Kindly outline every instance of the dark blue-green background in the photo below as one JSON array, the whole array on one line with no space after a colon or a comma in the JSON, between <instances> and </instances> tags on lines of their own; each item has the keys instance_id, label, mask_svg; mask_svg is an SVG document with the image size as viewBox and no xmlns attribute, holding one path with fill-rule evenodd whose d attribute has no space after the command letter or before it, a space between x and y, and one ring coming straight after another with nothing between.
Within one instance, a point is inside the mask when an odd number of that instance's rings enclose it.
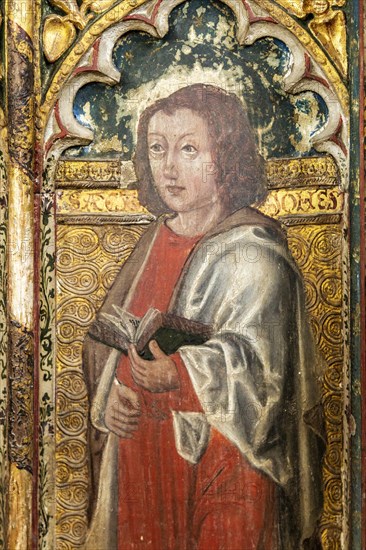
<instances>
[{"instance_id":1,"label":"dark blue-green background","mask_svg":"<svg viewBox=\"0 0 366 550\"><path fill-rule=\"evenodd\" d=\"M114 63L121 73L120 83L112 87L96 83L84 86L78 93L74 105L75 116L84 125L94 129L94 140L88 147L69 149L67 155L90 157L120 157L128 161L133 154L136 123L140 110L160 95L165 96L182 86L199 82L215 84L235 93L245 101L253 125L257 131L259 148L264 157L300 156L314 154L310 142L312 136L327 122L327 109L321 98L311 92L294 95L286 93L283 88L283 78L291 64L291 55L284 43L272 38L261 39L251 46L243 47L238 44L235 37L235 17L231 10L219 2L192 1L178 6L170 16L170 31L161 41L141 32L130 33L118 40L113 55Z\"/></svg>"}]
</instances>

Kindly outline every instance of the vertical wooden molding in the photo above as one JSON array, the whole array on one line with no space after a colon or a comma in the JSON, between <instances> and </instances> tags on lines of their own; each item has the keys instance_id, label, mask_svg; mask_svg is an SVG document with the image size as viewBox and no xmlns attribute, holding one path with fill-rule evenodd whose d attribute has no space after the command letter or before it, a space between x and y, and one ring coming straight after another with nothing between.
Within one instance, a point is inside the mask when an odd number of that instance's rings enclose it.
<instances>
[{"instance_id":1,"label":"vertical wooden molding","mask_svg":"<svg viewBox=\"0 0 366 550\"><path fill-rule=\"evenodd\" d=\"M6 33L7 47L6 70L9 158L8 171L9 199L9 226L8 266L9 280L8 291L9 341L9 449L10 471L9 494L9 515L7 539L7 547L12 550L25 550L31 547L31 512L33 445L33 358L34 354L33 313L33 281L34 219L33 215L34 193L34 95L33 0L6 0Z\"/></svg>"},{"instance_id":2,"label":"vertical wooden molding","mask_svg":"<svg viewBox=\"0 0 366 550\"><path fill-rule=\"evenodd\" d=\"M366 69L366 42L365 5L360 1L359 20L360 35L359 44L359 54L360 72L359 85L360 107L359 119L360 157L360 229L361 233L360 240L360 268L361 332L361 393L364 399L366 395L366 233L366 204L365 181L365 147L366 125L365 79ZM365 404L361 410L361 496L361 544L362 548L366 548L366 407Z\"/></svg>"},{"instance_id":3,"label":"vertical wooden molding","mask_svg":"<svg viewBox=\"0 0 366 550\"><path fill-rule=\"evenodd\" d=\"M8 348L7 303L7 232L8 210L7 173L7 124L3 94L1 94L0 101L0 549L5 547L6 528L8 515L7 509L8 493L8 433L7 410L8 393L7 370ZM1 47L0 51L4 52L5 48L4 39L4 34L3 7L1 4L0 25ZM1 70L3 70L4 64L4 58L2 53L0 57Z\"/></svg>"}]
</instances>

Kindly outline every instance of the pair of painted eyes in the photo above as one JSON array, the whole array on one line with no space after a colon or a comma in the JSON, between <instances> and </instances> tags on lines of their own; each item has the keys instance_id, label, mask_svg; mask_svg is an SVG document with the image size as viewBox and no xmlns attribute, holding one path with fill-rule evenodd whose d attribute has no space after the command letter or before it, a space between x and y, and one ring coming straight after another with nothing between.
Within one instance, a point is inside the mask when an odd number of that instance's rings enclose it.
<instances>
[{"instance_id":1,"label":"pair of painted eyes","mask_svg":"<svg viewBox=\"0 0 366 550\"><path fill-rule=\"evenodd\" d=\"M149 149L152 154L158 155L162 155L167 152L166 151L166 150L163 145L162 145L158 143L152 143L154 144L150 145ZM198 152L197 148L190 144L186 144L181 147L181 151L185 153L187 153L191 155L194 154Z\"/></svg>"}]
</instances>

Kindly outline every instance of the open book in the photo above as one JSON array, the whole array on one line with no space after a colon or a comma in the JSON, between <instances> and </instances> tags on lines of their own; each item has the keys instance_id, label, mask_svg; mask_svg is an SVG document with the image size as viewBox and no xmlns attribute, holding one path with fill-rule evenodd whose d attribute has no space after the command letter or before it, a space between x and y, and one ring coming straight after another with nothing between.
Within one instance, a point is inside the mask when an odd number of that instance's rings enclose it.
<instances>
[{"instance_id":1,"label":"open book","mask_svg":"<svg viewBox=\"0 0 366 550\"><path fill-rule=\"evenodd\" d=\"M119 307L114 304L115 315L104 313L93 323L88 334L97 341L127 353L129 344L134 344L139 354L146 359L153 358L148 346L150 340L156 340L161 349L168 355L173 353L183 345L199 345L208 340L212 335L212 326L193 321L170 313L163 313L154 308L150 308L142 318L137 317Z\"/></svg>"}]
</instances>

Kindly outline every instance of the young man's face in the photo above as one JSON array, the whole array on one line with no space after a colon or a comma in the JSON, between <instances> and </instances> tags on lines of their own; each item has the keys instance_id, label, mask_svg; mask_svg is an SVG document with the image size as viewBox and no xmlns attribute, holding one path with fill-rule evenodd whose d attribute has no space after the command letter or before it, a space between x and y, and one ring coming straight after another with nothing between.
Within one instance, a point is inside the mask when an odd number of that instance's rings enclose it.
<instances>
[{"instance_id":1,"label":"young man's face","mask_svg":"<svg viewBox=\"0 0 366 550\"><path fill-rule=\"evenodd\" d=\"M169 115L160 110L151 118L148 128L148 148L150 165L155 185L162 200L170 209L176 212L185 212L199 208L217 200L217 185L214 164L212 140L209 135L207 124L199 115L187 108L182 108Z\"/></svg>"}]
</instances>

